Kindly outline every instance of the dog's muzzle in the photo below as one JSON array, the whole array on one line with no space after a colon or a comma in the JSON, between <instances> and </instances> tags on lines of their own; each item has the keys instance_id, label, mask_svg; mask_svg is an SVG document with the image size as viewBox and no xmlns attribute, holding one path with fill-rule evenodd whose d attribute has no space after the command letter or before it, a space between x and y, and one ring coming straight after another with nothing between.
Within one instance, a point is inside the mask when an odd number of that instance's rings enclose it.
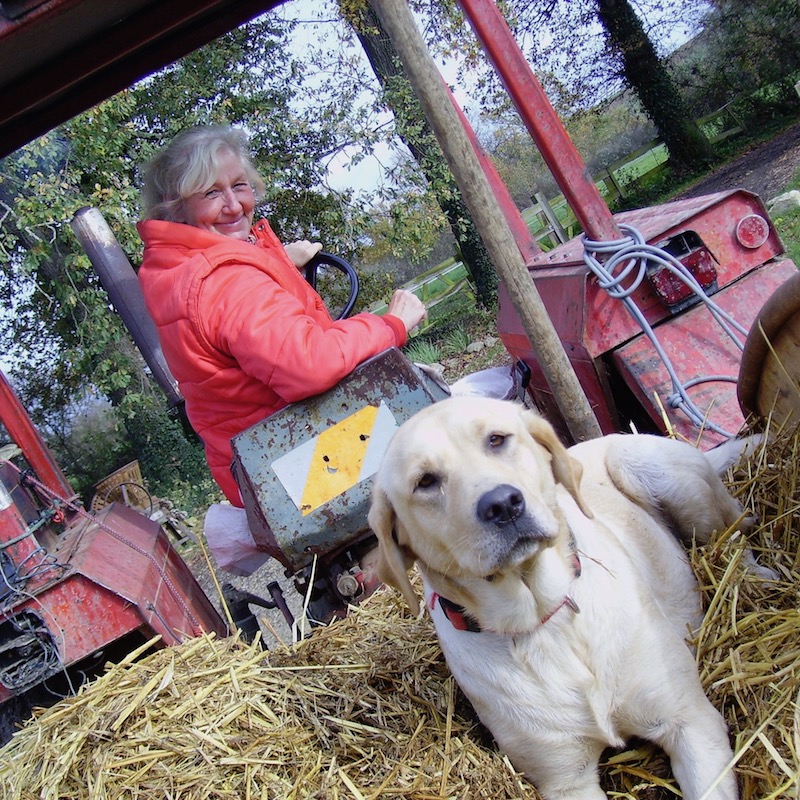
<instances>
[{"instance_id":1,"label":"dog's muzzle","mask_svg":"<svg viewBox=\"0 0 800 800\"><path fill-rule=\"evenodd\" d=\"M484 539L482 545L489 559L494 563L496 568L503 564L529 557L541 547L550 545L559 529L542 524L542 520L529 513L523 492L517 487L507 484L500 484L479 497L475 510L476 516L487 531L496 533Z\"/></svg>"}]
</instances>

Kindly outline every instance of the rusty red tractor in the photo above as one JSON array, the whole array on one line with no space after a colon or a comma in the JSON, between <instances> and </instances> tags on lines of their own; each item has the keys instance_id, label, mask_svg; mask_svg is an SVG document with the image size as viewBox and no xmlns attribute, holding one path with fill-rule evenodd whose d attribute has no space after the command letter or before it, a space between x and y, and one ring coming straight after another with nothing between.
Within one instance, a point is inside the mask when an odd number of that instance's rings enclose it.
<instances>
[{"instance_id":1,"label":"rusty red tractor","mask_svg":"<svg viewBox=\"0 0 800 800\"><path fill-rule=\"evenodd\" d=\"M741 189L614 215L608 210L492 0L461 0L461 5L585 232L547 253L540 250L460 115L535 287L602 432L638 429L670 431L708 448L741 428L746 414L762 402L759 379L750 375L740 404L740 362L761 340L756 322L765 300L786 286L796 287L796 272L759 197ZM0 705L88 669L94 662L129 650L157 633L167 645L208 630L224 636L229 630L159 526L125 505L113 502L95 514L83 509L5 380L0 380L0 415L11 440L0 469ZM365 522L370 482L388 436L407 416L444 395L395 350L362 366L332 392L288 408L234 440L235 467L256 544L282 564L301 591L309 595L311 615L324 622L376 588L370 556L375 544ZM87 0L22 1L4 5L0 25L0 53L18 53L17 59L0 58L4 102L0 122L5 153L146 74L276 4L268 1L167 4L133 0L121 6ZM180 399L136 293L135 274L110 234L100 226L83 236L84 245L109 286L115 308L134 305L128 323L156 376L176 403ZM568 421L507 286L502 285L497 328L519 375L527 398L569 435ZM339 459L337 471L319 463L321 457Z\"/></svg>"}]
</instances>

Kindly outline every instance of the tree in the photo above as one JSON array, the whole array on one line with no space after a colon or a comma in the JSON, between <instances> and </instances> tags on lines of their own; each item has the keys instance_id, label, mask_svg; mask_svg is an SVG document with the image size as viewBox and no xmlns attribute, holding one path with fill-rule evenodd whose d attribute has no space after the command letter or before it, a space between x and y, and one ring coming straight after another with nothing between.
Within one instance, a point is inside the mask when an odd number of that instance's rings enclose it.
<instances>
[{"instance_id":1,"label":"tree","mask_svg":"<svg viewBox=\"0 0 800 800\"><path fill-rule=\"evenodd\" d=\"M101 209L133 263L138 263L141 247L134 224L139 215L138 166L181 129L197 123L227 122L244 126L251 132L257 165L267 180L268 194L260 211L271 217L280 235L315 237L324 229L327 244L346 252L356 247L348 204L321 186L321 157L339 146L345 114L335 103L299 108L294 100L304 76L303 65L292 58L286 46L287 27L268 16L235 31L81 115L0 162L0 255L5 263L0 276L0 294L12 313L0 318L0 337L6 358L15 361L12 378L43 430L49 428L48 419L94 393L108 397L150 477L158 475L158 493L204 461L199 448L183 439L177 425L166 419L163 399L151 383L142 362L67 224L79 207L89 204Z\"/></svg>"},{"instance_id":2,"label":"tree","mask_svg":"<svg viewBox=\"0 0 800 800\"><path fill-rule=\"evenodd\" d=\"M711 98L715 108L736 98L746 97L769 86L774 87L773 97L776 105L797 109L798 96L794 86L800 76L800 53L796 44L800 38L800 0L764 0L754 3L743 0L713 0L705 17L701 55L690 67L694 84L702 87L698 94Z\"/></svg>"},{"instance_id":3,"label":"tree","mask_svg":"<svg viewBox=\"0 0 800 800\"><path fill-rule=\"evenodd\" d=\"M577 0L571 3L560 0L510 0L512 21L547 91L562 116L585 112L619 91L621 83L632 89L668 147L674 164L680 169L695 168L707 162L712 156L709 144L695 124L674 80L651 35L654 23L647 28L629 0ZM637 6L671 27L675 15L689 16L686 2L672 3L646 2Z\"/></svg>"},{"instance_id":4,"label":"tree","mask_svg":"<svg viewBox=\"0 0 800 800\"><path fill-rule=\"evenodd\" d=\"M616 98L611 105L604 104L593 110L570 116L564 120L565 127L573 143L581 154L590 174L597 175L610 165L652 141L657 136L655 128L643 113L635 97L628 92ZM530 204L534 190L552 198L559 194L560 190L528 132L516 114L509 111L494 118L479 129L479 137L492 158L500 175L518 206L522 208Z\"/></svg>"},{"instance_id":5,"label":"tree","mask_svg":"<svg viewBox=\"0 0 800 800\"><path fill-rule=\"evenodd\" d=\"M604 29L609 47L620 61L622 74L626 82L635 92L669 150L671 162L680 170L694 169L711 161L713 156L709 143L692 118L688 107L681 96L674 81L645 31L629 0L595 0L597 15Z\"/></svg>"},{"instance_id":6,"label":"tree","mask_svg":"<svg viewBox=\"0 0 800 800\"><path fill-rule=\"evenodd\" d=\"M491 307L497 297L497 277L493 266L456 184L448 168L438 143L404 74L399 59L389 38L370 5L365 1L358 3L341 3L342 12L355 31L383 91L383 98L395 115L397 132L417 162L447 220L458 246L461 258L469 271L475 285L478 302L485 307Z\"/></svg>"}]
</instances>

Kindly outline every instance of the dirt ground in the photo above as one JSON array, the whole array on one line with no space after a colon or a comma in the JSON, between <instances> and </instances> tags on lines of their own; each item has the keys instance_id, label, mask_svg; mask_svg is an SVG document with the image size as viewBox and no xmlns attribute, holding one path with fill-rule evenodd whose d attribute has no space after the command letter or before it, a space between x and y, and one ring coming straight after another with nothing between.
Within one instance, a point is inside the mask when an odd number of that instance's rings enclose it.
<instances>
[{"instance_id":1,"label":"dirt ground","mask_svg":"<svg viewBox=\"0 0 800 800\"><path fill-rule=\"evenodd\" d=\"M239 590L270 600L269 583L276 582L281 586L288 606L297 620L302 618L302 598L285 575L283 566L276 561L270 560L248 577L235 576L218 568L209 553L213 570L213 577L205 555L198 545L193 545L181 554L204 591L218 609L222 611L218 587L228 584ZM262 635L266 646L271 649L282 643L287 644L292 643L293 631L278 609L269 610L257 604L250 604L250 609L259 621Z\"/></svg>"},{"instance_id":2,"label":"dirt ground","mask_svg":"<svg viewBox=\"0 0 800 800\"><path fill-rule=\"evenodd\" d=\"M743 188L758 194L765 203L782 192L800 166L800 122L771 139L755 146L731 162L716 170L679 194L675 199L680 199L732 189Z\"/></svg>"}]
</instances>

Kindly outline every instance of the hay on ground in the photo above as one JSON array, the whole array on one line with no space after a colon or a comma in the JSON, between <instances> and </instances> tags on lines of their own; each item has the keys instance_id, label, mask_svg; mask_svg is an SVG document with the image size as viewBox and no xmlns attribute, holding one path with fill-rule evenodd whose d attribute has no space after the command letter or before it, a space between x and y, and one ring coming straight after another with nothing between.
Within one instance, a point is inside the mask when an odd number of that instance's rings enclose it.
<instances>
[{"instance_id":1,"label":"hay on ground","mask_svg":"<svg viewBox=\"0 0 800 800\"><path fill-rule=\"evenodd\" d=\"M429 621L410 619L396 594L383 590L340 622L316 632L296 647L265 654L259 646L202 638L109 668L106 674L49 710L41 711L0 753L0 796L5 800L215 798L406 798L413 800L540 797L495 749L463 700L445 666ZM800 688L798 524L798 437L782 436L741 465L731 479L732 488L759 520L747 543L756 550L760 563L779 572L778 581L765 581L746 569L743 537L735 531L721 532L710 546L691 553L709 612L696 642L700 672L711 701L724 712L730 727L743 800L798 796L798 692ZM664 755L655 747L639 743L624 752L609 754L602 767L602 782L611 797L660 800L677 796Z\"/></svg>"},{"instance_id":2,"label":"hay on ground","mask_svg":"<svg viewBox=\"0 0 800 800\"><path fill-rule=\"evenodd\" d=\"M474 720L458 706L462 701L446 668L428 620L411 620L394 594L383 590L336 625L321 629L295 647L266 654L258 644L246 646L234 640L198 639L111 667L102 677L81 689L78 695L40 713L0 751L0 795L6 800L140 798L221 798L414 798L418 800L445 798L537 798L532 788L518 776L503 757L480 743L481 732Z\"/></svg>"}]
</instances>

